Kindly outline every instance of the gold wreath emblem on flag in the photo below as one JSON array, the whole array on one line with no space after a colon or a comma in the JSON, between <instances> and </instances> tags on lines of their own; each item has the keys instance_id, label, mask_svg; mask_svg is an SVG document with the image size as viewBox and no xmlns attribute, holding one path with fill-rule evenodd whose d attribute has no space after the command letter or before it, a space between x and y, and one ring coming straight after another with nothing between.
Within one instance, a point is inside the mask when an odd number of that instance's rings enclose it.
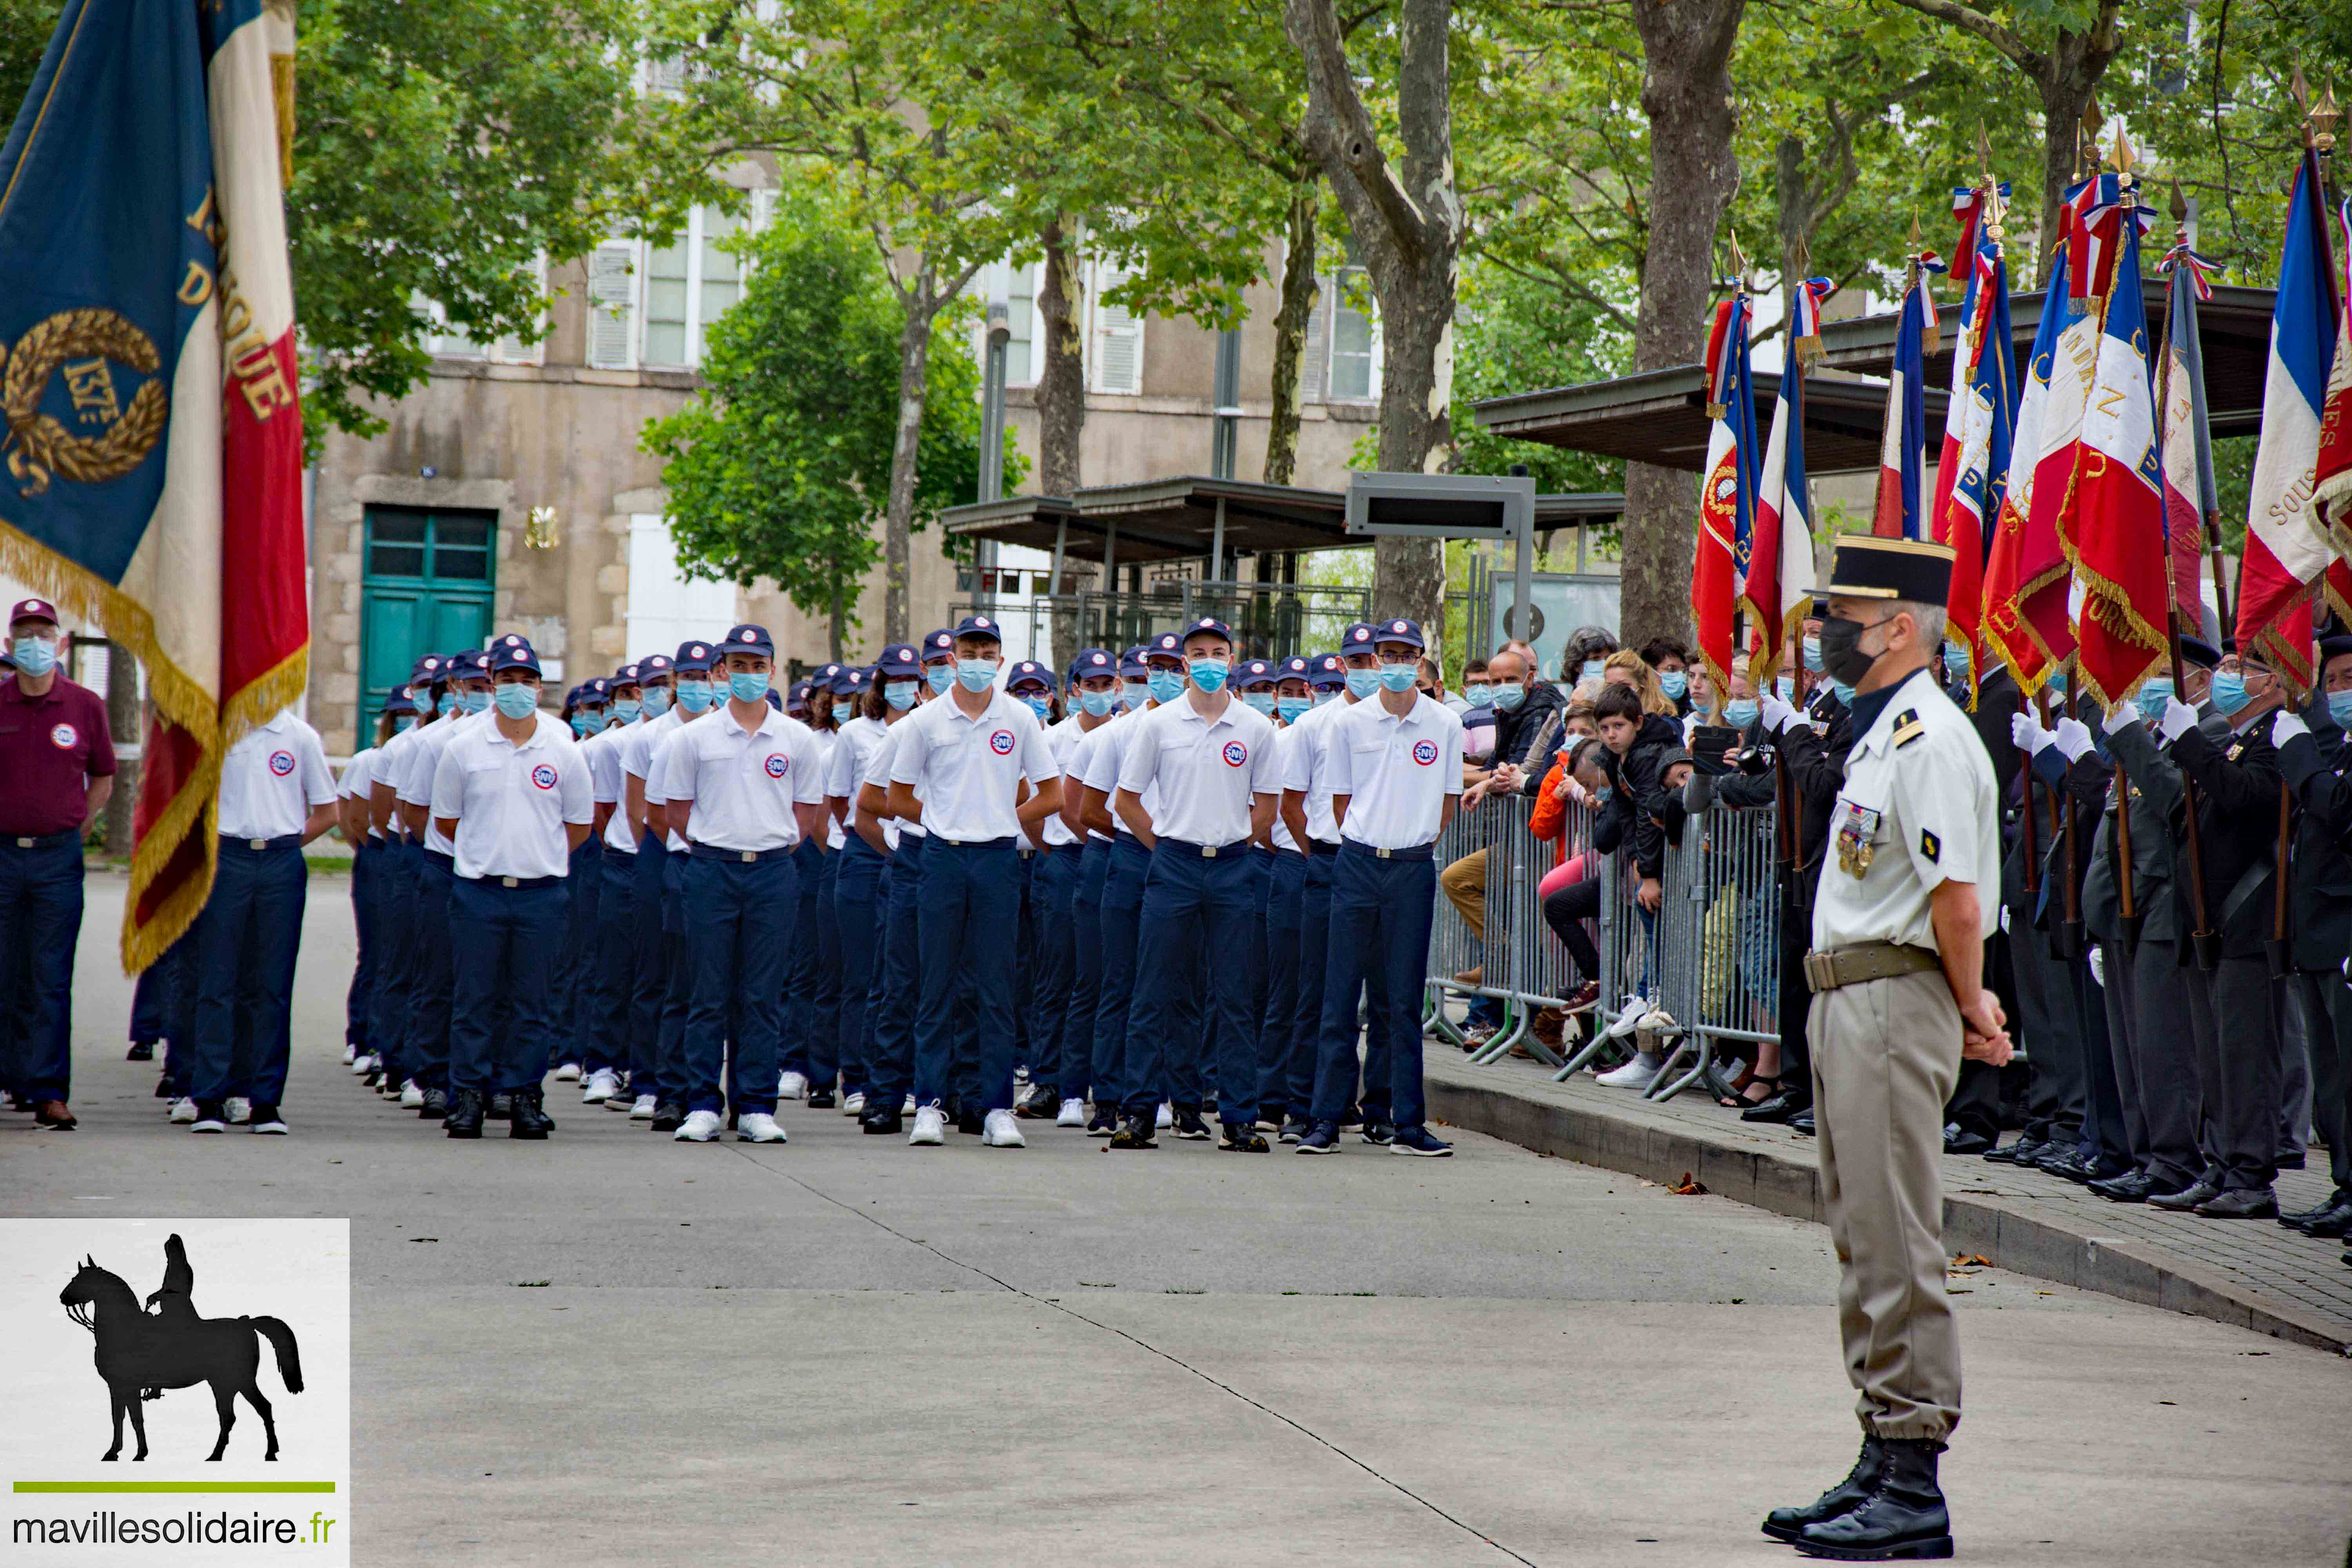
<instances>
[{"instance_id":1,"label":"gold wreath emblem on flag","mask_svg":"<svg viewBox=\"0 0 2352 1568\"><path fill-rule=\"evenodd\" d=\"M98 483L128 474L142 462L162 437L168 418L169 397L160 379L149 379L124 406L118 399L111 365L117 363L152 378L161 364L157 348L145 332L110 309L88 308L57 312L29 329L9 351L0 347L0 414L5 417L6 434L0 441L10 471L26 498L45 493L54 474L79 483ZM55 377L63 370L74 421L98 431L93 435L78 435L40 406Z\"/></svg>"}]
</instances>

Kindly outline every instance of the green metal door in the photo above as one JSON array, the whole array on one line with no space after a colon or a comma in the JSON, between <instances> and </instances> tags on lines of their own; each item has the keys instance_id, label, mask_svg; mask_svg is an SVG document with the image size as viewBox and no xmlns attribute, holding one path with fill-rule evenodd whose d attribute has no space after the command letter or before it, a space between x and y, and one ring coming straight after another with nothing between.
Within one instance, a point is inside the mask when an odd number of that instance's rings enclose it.
<instances>
[{"instance_id":1,"label":"green metal door","mask_svg":"<svg viewBox=\"0 0 2352 1568\"><path fill-rule=\"evenodd\" d=\"M361 744L364 744L392 686L405 680L415 658L426 653L448 653L481 646L488 634L493 604L496 515L490 512L370 507L365 514L362 626Z\"/></svg>"}]
</instances>

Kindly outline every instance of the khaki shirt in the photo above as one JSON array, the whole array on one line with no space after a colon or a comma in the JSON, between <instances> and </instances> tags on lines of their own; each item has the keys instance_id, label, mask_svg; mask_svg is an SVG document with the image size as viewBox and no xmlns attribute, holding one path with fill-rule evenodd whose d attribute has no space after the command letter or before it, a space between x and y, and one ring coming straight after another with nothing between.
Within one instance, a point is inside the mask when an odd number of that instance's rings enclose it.
<instances>
[{"instance_id":1,"label":"khaki shirt","mask_svg":"<svg viewBox=\"0 0 2352 1568\"><path fill-rule=\"evenodd\" d=\"M1996 785L1990 762L1970 721L1923 669L1903 681L1846 759L1846 782L1832 808L1813 911L1812 943L1816 951L1880 941L1936 949L1929 895L1946 879L1974 883L1979 889L1983 934L1990 936L1997 922L2001 868Z\"/></svg>"}]
</instances>

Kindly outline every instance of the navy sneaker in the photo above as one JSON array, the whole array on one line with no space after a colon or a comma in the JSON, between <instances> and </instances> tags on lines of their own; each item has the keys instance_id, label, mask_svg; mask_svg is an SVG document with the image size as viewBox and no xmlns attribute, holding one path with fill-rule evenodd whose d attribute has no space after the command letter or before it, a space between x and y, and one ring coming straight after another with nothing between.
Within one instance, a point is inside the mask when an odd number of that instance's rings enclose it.
<instances>
[{"instance_id":1,"label":"navy sneaker","mask_svg":"<svg viewBox=\"0 0 2352 1568\"><path fill-rule=\"evenodd\" d=\"M1296 1152L1304 1154L1331 1154L1339 1152L1338 1145L1339 1131L1339 1122L1331 1121L1318 1121L1314 1122L1297 1146Z\"/></svg>"},{"instance_id":2,"label":"navy sneaker","mask_svg":"<svg viewBox=\"0 0 2352 1568\"><path fill-rule=\"evenodd\" d=\"M1389 1145L1391 1153L1415 1155L1424 1157L1447 1157L1454 1152L1453 1146L1436 1139L1423 1126L1396 1129Z\"/></svg>"},{"instance_id":3,"label":"navy sneaker","mask_svg":"<svg viewBox=\"0 0 2352 1568\"><path fill-rule=\"evenodd\" d=\"M1391 1142L1397 1135L1397 1131L1393 1124L1376 1113L1367 1112L1366 1119L1360 1133L1361 1140L1367 1143L1383 1145Z\"/></svg>"},{"instance_id":4,"label":"navy sneaker","mask_svg":"<svg viewBox=\"0 0 2352 1568\"><path fill-rule=\"evenodd\" d=\"M1296 1144L1301 1142L1311 1127L1310 1121L1302 1116L1286 1119L1281 1124L1278 1136L1282 1143Z\"/></svg>"}]
</instances>

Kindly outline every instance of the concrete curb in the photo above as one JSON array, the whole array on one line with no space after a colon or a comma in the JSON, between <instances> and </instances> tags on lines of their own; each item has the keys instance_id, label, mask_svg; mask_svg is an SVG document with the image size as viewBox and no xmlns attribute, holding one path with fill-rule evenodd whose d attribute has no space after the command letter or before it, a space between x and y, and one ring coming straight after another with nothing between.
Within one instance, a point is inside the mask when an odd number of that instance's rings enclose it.
<instances>
[{"instance_id":1,"label":"concrete curb","mask_svg":"<svg viewBox=\"0 0 2352 1568\"><path fill-rule=\"evenodd\" d=\"M1716 1137L1684 1124L1667 1126L1643 1119L1638 1105L1612 1113L1520 1090L1506 1077L1432 1058L1425 1085L1432 1119L1496 1137L1538 1152L1670 1184L1690 1173L1712 1193L1801 1220L1826 1223L1813 1159L1746 1142L1736 1131ZM1945 1250L1981 1255L1997 1267L2159 1308L2213 1320L2315 1348L2352 1356L2352 1334L2304 1306L2259 1290L2221 1270L2134 1239L2103 1237L2063 1225L2011 1199L1948 1194L1945 1200Z\"/></svg>"}]
</instances>

